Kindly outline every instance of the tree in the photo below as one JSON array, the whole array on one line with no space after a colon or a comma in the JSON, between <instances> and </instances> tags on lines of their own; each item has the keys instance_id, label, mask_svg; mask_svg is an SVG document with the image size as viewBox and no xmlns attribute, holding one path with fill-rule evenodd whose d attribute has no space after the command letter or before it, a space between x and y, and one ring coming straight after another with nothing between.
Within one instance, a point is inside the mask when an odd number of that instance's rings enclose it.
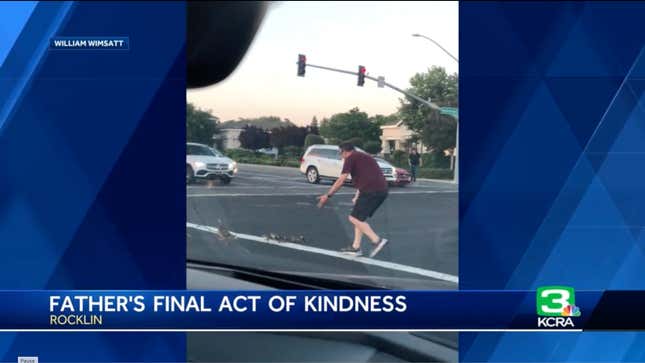
<instances>
[{"instance_id":1,"label":"tree","mask_svg":"<svg viewBox=\"0 0 645 363\"><path fill-rule=\"evenodd\" d=\"M344 142L346 142L351 144L354 146L361 148L363 147L364 143L362 139L358 137L354 137L346 140L341 141Z\"/></svg>"},{"instance_id":2,"label":"tree","mask_svg":"<svg viewBox=\"0 0 645 363\"><path fill-rule=\"evenodd\" d=\"M222 126L225 126L229 128L242 128L247 125L255 126L263 129L268 130L278 127L285 126L293 126L294 124L288 119L283 120L279 117L275 116L261 116L263 117L251 118L240 118L237 120L230 120L222 123Z\"/></svg>"},{"instance_id":3,"label":"tree","mask_svg":"<svg viewBox=\"0 0 645 363\"><path fill-rule=\"evenodd\" d=\"M306 134L312 134L319 135L320 133L319 128L317 127L307 126L306 129Z\"/></svg>"},{"instance_id":4,"label":"tree","mask_svg":"<svg viewBox=\"0 0 645 363\"><path fill-rule=\"evenodd\" d=\"M319 123L316 116L313 116L312 120L310 124L307 128L307 134L314 134L318 135L319 133Z\"/></svg>"},{"instance_id":5,"label":"tree","mask_svg":"<svg viewBox=\"0 0 645 363\"><path fill-rule=\"evenodd\" d=\"M304 147L307 148L312 145L323 144L325 144L325 140L320 136L315 134L310 134L306 136L305 141Z\"/></svg>"},{"instance_id":6,"label":"tree","mask_svg":"<svg viewBox=\"0 0 645 363\"><path fill-rule=\"evenodd\" d=\"M196 108L193 104L188 103L186 108L187 112L186 117L186 140L189 142L193 142L205 144L210 146L214 143L213 136L218 133L217 124L218 126L219 119L211 114L212 113Z\"/></svg>"},{"instance_id":7,"label":"tree","mask_svg":"<svg viewBox=\"0 0 645 363\"><path fill-rule=\"evenodd\" d=\"M399 117L397 114L393 114L388 116L380 115L376 115L372 117L370 117L370 121L376 124L380 127L388 124L392 124L398 121L399 121Z\"/></svg>"},{"instance_id":8,"label":"tree","mask_svg":"<svg viewBox=\"0 0 645 363\"><path fill-rule=\"evenodd\" d=\"M354 108L348 112L336 114L329 119L324 120L320 127L320 133L323 137L327 138L333 143L338 143L353 138L360 138L362 142L373 141L380 141L381 131L380 127L375 123L370 121L367 114L361 111L357 108Z\"/></svg>"},{"instance_id":9,"label":"tree","mask_svg":"<svg viewBox=\"0 0 645 363\"><path fill-rule=\"evenodd\" d=\"M408 127L419 134L425 145L437 150L443 150L455 147L456 121L450 116L442 115L438 112L415 100L407 97L400 100L399 114L401 118ZM410 80L411 87L408 91L424 99L430 99L434 103L442 107L458 107L458 74L447 74L443 67L432 66L426 73L417 73Z\"/></svg>"},{"instance_id":10,"label":"tree","mask_svg":"<svg viewBox=\"0 0 645 363\"><path fill-rule=\"evenodd\" d=\"M424 144L434 150L441 152L447 149L454 148L456 140L456 121L449 116L439 115L439 112L432 112L427 119L421 130L412 130L419 132L422 140Z\"/></svg>"},{"instance_id":11,"label":"tree","mask_svg":"<svg viewBox=\"0 0 645 363\"><path fill-rule=\"evenodd\" d=\"M269 147L270 146L269 139L269 133L263 129L255 126L248 125L243 127L243 131L239 134L239 140L242 147L243 148L252 150L256 150Z\"/></svg>"},{"instance_id":12,"label":"tree","mask_svg":"<svg viewBox=\"0 0 645 363\"><path fill-rule=\"evenodd\" d=\"M373 141L369 141L365 143L363 149L367 152L371 154L377 154L381 152L382 148L382 147L380 142Z\"/></svg>"},{"instance_id":13,"label":"tree","mask_svg":"<svg viewBox=\"0 0 645 363\"><path fill-rule=\"evenodd\" d=\"M285 127L281 127L275 128L271 130L270 141L272 145L280 149L281 149L287 146L293 146L302 147L304 144L305 138L307 134L307 127L287 126Z\"/></svg>"}]
</instances>

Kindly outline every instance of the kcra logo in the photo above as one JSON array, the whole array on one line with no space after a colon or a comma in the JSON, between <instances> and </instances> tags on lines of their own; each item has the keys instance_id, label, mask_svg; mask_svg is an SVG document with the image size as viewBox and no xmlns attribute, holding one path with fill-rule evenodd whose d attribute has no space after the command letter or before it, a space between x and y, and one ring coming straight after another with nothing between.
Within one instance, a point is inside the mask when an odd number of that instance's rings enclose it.
<instances>
[{"instance_id":1,"label":"kcra logo","mask_svg":"<svg viewBox=\"0 0 645 363\"><path fill-rule=\"evenodd\" d=\"M538 318L537 321L537 326L547 328L574 328L575 326L572 317L579 317L581 314L580 309L575 304L575 292L573 288L562 286L545 286L537 289L536 296L536 305Z\"/></svg>"}]
</instances>

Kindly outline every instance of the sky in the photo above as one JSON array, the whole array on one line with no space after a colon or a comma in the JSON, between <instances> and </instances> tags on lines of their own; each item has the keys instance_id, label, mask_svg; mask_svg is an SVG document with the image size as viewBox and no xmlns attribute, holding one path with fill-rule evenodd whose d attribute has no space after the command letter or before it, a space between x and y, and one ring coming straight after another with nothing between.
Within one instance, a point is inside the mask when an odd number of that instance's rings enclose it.
<instances>
[{"instance_id":1,"label":"sky","mask_svg":"<svg viewBox=\"0 0 645 363\"><path fill-rule=\"evenodd\" d=\"M285 1L272 4L249 50L236 70L225 80L213 86L187 91L187 100L202 109L209 110L222 121L263 116L276 116L289 119L299 125L308 125L315 115L319 120L356 107L370 115L387 115L396 112L401 94L388 88L378 88L375 82L366 79L364 87L357 87L355 76L307 67L305 77L297 77L297 54L305 54L308 63L357 72L359 64L365 66L368 74L373 77L384 76L387 82L404 89L409 86L409 80L415 73L424 72L433 65L442 66L450 73L459 71L457 62L428 40L411 36L418 32L433 39L458 58L458 2L291 2Z\"/></svg>"}]
</instances>

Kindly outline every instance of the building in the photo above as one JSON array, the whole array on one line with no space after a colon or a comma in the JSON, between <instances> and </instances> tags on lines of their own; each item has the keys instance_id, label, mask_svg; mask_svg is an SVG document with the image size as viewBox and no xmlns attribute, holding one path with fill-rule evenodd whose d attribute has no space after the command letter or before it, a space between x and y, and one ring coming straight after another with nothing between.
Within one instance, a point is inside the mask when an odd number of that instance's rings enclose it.
<instances>
[{"instance_id":1,"label":"building","mask_svg":"<svg viewBox=\"0 0 645 363\"><path fill-rule=\"evenodd\" d=\"M403 121L394 121L380 127L382 131L381 139L382 153L385 154L390 154L397 150L408 151L411 147L416 147L418 152L422 153L426 150L420 141L416 143L412 144L408 141L416 134L405 125L404 125Z\"/></svg>"}]
</instances>

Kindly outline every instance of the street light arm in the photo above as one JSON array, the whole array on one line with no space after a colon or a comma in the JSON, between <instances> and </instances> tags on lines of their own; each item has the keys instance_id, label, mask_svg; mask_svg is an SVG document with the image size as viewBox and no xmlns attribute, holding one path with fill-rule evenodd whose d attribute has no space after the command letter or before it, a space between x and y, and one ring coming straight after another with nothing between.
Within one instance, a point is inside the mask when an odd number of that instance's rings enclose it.
<instances>
[{"instance_id":1,"label":"street light arm","mask_svg":"<svg viewBox=\"0 0 645 363\"><path fill-rule=\"evenodd\" d=\"M459 61L458 59L436 41L424 35L420 34L414 34L411 36L417 37L421 37L426 39L430 41L440 48L443 51L452 58L458 63Z\"/></svg>"},{"instance_id":2,"label":"street light arm","mask_svg":"<svg viewBox=\"0 0 645 363\"><path fill-rule=\"evenodd\" d=\"M435 110L440 110L440 107L435 104L421 98L411 93L399 88L384 81L383 80L383 85L392 89L408 96ZM358 73L350 71L323 66L311 64L307 64L307 67L317 68L320 69L353 75L358 75ZM368 75L364 75L365 78L374 81L379 82L378 78L373 77Z\"/></svg>"},{"instance_id":3,"label":"street light arm","mask_svg":"<svg viewBox=\"0 0 645 363\"><path fill-rule=\"evenodd\" d=\"M459 179L459 161L458 157L459 153L459 120L457 115L454 120L458 123L457 124L455 139L455 149L453 153L457 155L453 156L454 163L454 167L453 182L458 185ZM430 41L437 46L448 55L452 58L459 64L459 60L436 41L424 35L420 34L414 34L411 36L418 37L422 37Z\"/></svg>"}]
</instances>

